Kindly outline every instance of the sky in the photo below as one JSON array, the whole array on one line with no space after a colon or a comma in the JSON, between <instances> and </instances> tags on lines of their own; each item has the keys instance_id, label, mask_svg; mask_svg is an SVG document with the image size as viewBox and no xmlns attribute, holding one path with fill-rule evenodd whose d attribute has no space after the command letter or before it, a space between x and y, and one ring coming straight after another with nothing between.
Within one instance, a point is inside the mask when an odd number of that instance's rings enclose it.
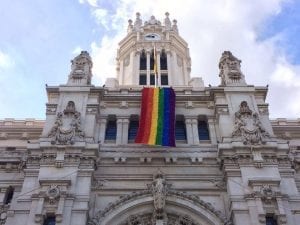
<instances>
[{"instance_id":1,"label":"sky","mask_svg":"<svg viewBox=\"0 0 300 225\"><path fill-rule=\"evenodd\" d=\"M286 118L293 119L300 118L300 0L154 0L150 1L138 0L0 0L0 6L1 24L0 29L0 119L9 118L21 119L28 118L45 119L45 105L47 101L45 85L55 85L66 84L68 75L70 71L70 61L82 50L87 50L93 58L93 74L92 83L97 86L103 86L107 77L116 77L115 60L119 41L125 37L129 18L135 20L135 12L140 12L143 21L148 20L152 14L162 22L165 12L169 12L171 20L176 19L178 23L179 34L186 40L189 46L192 63L191 77L202 77L206 86L211 85L216 86L220 84L218 63L223 51L229 50L238 58L242 60L241 68L248 84L260 86L269 86L268 96L266 100L269 105L270 118Z\"/></svg>"}]
</instances>

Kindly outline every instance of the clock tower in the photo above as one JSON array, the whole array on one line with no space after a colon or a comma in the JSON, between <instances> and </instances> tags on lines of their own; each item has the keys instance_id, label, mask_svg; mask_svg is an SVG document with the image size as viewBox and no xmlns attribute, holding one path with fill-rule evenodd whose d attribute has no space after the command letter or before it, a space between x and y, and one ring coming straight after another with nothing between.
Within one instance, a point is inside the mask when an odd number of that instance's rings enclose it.
<instances>
[{"instance_id":1,"label":"clock tower","mask_svg":"<svg viewBox=\"0 0 300 225\"><path fill-rule=\"evenodd\" d=\"M176 19L171 22L169 18L169 13L165 13L165 18L163 24L152 15L148 21L143 22L140 17L140 13L136 13L136 17L135 21L129 20L128 23L127 36L119 43L119 47L117 55L117 84L124 86L134 86L139 85L148 86L155 85L154 64L155 59L157 63L157 84L160 86L182 86L189 85L190 78L191 62L187 43L182 39L178 33L177 23Z\"/></svg>"}]
</instances>

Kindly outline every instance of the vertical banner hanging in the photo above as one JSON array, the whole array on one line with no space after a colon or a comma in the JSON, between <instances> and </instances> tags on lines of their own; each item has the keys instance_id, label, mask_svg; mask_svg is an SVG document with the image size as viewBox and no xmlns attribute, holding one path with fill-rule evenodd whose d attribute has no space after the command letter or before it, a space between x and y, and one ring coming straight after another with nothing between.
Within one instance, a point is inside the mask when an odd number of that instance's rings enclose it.
<instances>
[{"instance_id":1,"label":"vertical banner hanging","mask_svg":"<svg viewBox=\"0 0 300 225\"><path fill-rule=\"evenodd\" d=\"M139 143L153 145L157 145L175 147L175 91L171 88L151 88L147 87L142 90L142 95L141 110L139 127L137 135L134 143Z\"/></svg>"}]
</instances>

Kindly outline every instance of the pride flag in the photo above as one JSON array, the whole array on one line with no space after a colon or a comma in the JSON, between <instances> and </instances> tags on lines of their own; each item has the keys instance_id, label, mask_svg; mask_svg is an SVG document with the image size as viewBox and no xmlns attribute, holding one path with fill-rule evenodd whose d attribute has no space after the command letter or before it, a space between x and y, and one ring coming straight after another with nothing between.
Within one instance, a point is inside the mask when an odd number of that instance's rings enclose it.
<instances>
[{"instance_id":1,"label":"pride flag","mask_svg":"<svg viewBox=\"0 0 300 225\"><path fill-rule=\"evenodd\" d=\"M175 91L171 88L153 88L147 87L142 90L142 96L141 111L139 127L137 135L134 143L140 143L152 145L159 145L166 146L175 147Z\"/></svg>"}]
</instances>

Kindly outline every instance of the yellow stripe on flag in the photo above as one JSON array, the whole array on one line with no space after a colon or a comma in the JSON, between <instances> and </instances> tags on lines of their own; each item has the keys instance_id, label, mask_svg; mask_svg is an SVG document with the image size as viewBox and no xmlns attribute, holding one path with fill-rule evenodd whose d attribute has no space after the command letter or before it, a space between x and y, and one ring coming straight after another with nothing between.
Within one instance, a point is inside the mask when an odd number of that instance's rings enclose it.
<instances>
[{"instance_id":1,"label":"yellow stripe on flag","mask_svg":"<svg viewBox=\"0 0 300 225\"><path fill-rule=\"evenodd\" d=\"M150 133L149 137L148 144L153 145L155 145L156 141L158 120L158 115L159 97L159 88L154 88L153 97L152 115L151 122L151 126Z\"/></svg>"}]
</instances>

